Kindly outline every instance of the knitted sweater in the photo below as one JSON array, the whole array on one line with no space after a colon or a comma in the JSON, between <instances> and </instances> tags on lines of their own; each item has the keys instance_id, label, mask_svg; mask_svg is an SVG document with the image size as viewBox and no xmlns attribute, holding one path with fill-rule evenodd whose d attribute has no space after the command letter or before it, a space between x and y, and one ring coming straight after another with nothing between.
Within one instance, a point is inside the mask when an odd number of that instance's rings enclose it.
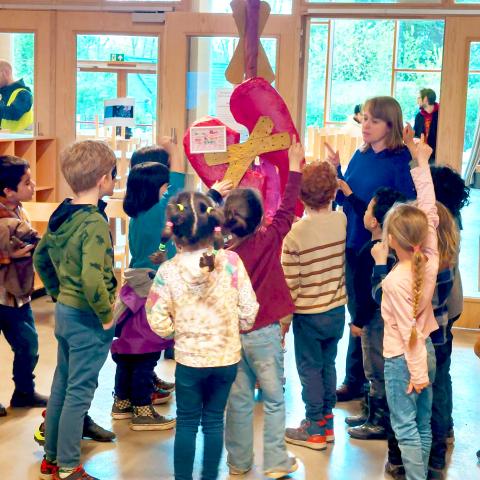
<instances>
[{"instance_id":1,"label":"knitted sweater","mask_svg":"<svg viewBox=\"0 0 480 480\"><path fill-rule=\"evenodd\" d=\"M345 261L346 217L343 212L330 211L326 212L310 212L303 218L293 225L292 229L284 240L282 256L282 265L291 296L295 304L295 312L312 314L325 312L346 303L345 276Z\"/></svg>"},{"instance_id":2,"label":"knitted sweater","mask_svg":"<svg viewBox=\"0 0 480 480\"><path fill-rule=\"evenodd\" d=\"M249 277L238 255L230 251L221 250L216 254L214 271L206 272L199 267L200 258L206 250L199 250L192 252L183 252L161 265L155 278L146 303L147 319L153 331L163 338L174 336L175 342L175 358L178 363L192 367L214 367L231 365L240 361L240 329L249 330L254 322L258 307Z\"/></svg>"}]
</instances>

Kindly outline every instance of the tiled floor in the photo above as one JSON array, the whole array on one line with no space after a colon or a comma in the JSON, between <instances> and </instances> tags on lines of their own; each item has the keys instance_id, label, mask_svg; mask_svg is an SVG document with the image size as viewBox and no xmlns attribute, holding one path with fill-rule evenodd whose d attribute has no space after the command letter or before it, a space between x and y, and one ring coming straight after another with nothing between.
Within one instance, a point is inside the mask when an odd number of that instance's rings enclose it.
<instances>
[{"instance_id":1,"label":"tiled floor","mask_svg":"<svg viewBox=\"0 0 480 480\"><path fill-rule=\"evenodd\" d=\"M90 413L103 426L114 429L118 437L117 442L110 444L101 444L85 440L82 445L82 453L87 470L102 480L156 480L173 478L173 446L174 432L134 432L128 429L128 421L117 421L112 424L110 413L114 371L114 363L109 359L101 373L99 385ZM480 469L476 462L475 452L480 448L478 436L480 429L480 361L473 355L472 346L475 340L475 334L467 331L455 331L453 366L454 411L456 442L451 454L447 480L471 480L480 479ZM351 441L346 433L343 419L346 415L357 411L357 405L351 402L338 405L335 411L336 419L336 443L324 452L317 452L299 447L289 447L290 453L298 457L300 468L291 478L313 480L375 480L384 479L383 470L386 454L386 443L381 441ZM32 439L33 432L40 420L40 410L9 410L8 417L0 419L0 480L30 480L37 479L42 452ZM56 347L53 331L52 304L42 299L33 302L40 339L40 360L37 369L38 391L48 392L55 365ZM286 368L287 384L286 389L287 423L290 427L295 425L302 419L304 412L294 360L292 338L287 339ZM0 400L7 404L13 388L10 378L12 355L3 337L0 341ZM257 403L255 421L256 432L255 447L257 452L255 469L247 476L234 478L244 478L250 480L263 478L261 473L262 429L262 403ZM343 378L347 340L345 336L340 345L338 359L338 377ZM173 376L174 361L161 361L157 369L160 375L171 380ZM174 413L174 404L159 408L160 412ZM220 478L228 478L226 466L223 460ZM202 450L202 440L199 434L198 451Z\"/></svg>"}]
</instances>

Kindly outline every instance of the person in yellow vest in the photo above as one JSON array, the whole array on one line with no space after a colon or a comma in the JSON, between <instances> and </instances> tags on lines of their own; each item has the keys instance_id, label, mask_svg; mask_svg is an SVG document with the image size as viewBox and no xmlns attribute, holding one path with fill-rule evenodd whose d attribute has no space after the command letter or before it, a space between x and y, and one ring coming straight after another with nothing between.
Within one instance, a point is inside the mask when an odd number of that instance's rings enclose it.
<instances>
[{"instance_id":1,"label":"person in yellow vest","mask_svg":"<svg viewBox=\"0 0 480 480\"><path fill-rule=\"evenodd\" d=\"M5 60L0 59L0 126L1 130L7 130L12 133L23 131L32 125L33 121L33 97L30 88L26 86L23 79L14 82L11 64Z\"/></svg>"}]
</instances>

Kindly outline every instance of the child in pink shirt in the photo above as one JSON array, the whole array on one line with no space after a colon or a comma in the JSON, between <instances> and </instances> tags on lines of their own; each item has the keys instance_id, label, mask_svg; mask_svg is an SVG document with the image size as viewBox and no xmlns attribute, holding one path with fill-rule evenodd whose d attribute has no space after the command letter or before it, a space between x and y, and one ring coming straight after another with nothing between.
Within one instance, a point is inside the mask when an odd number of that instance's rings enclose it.
<instances>
[{"instance_id":1,"label":"child in pink shirt","mask_svg":"<svg viewBox=\"0 0 480 480\"><path fill-rule=\"evenodd\" d=\"M383 295L381 305L381 311L385 326L384 334L385 382L387 399L391 414L391 422L402 454L407 480L426 480L432 436L430 423L432 399L431 383L435 375L435 354L429 334L438 328L433 312L432 301L438 270L437 228L438 220L434 189L428 162L432 150L423 140L416 146L411 140L411 127L406 127L405 135L412 157L419 163L411 172L417 192L417 205L401 204L391 209L386 218L384 230L384 241L372 247L372 254L377 265L385 265L389 246L395 251L399 261L382 282Z\"/></svg>"}]
</instances>

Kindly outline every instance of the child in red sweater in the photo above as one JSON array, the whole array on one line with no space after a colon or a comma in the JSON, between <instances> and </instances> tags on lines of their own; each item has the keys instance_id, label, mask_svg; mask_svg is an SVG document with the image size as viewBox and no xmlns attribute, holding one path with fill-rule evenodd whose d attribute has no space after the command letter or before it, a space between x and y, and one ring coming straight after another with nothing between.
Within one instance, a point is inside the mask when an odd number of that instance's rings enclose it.
<instances>
[{"instance_id":1,"label":"child in red sweater","mask_svg":"<svg viewBox=\"0 0 480 480\"><path fill-rule=\"evenodd\" d=\"M299 195L301 179L301 163L304 157L303 147L294 140L289 150L290 173L280 206L268 227L262 227L263 205L258 192L251 189L236 189L227 197L224 209L226 222L225 227L234 235L231 247L240 257L250 277L259 305L259 310L252 330L241 335L242 355L235 382L232 387L227 408L226 429L226 445L231 476L249 472L253 464L253 419L255 382L258 378L263 393L264 407L264 475L270 478L280 478L298 469L296 459L288 456L284 439L285 419L285 409L283 393L283 365L282 332L278 320L294 312L294 305L283 272L280 259L282 242L292 226L296 201Z\"/></svg>"}]
</instances>

